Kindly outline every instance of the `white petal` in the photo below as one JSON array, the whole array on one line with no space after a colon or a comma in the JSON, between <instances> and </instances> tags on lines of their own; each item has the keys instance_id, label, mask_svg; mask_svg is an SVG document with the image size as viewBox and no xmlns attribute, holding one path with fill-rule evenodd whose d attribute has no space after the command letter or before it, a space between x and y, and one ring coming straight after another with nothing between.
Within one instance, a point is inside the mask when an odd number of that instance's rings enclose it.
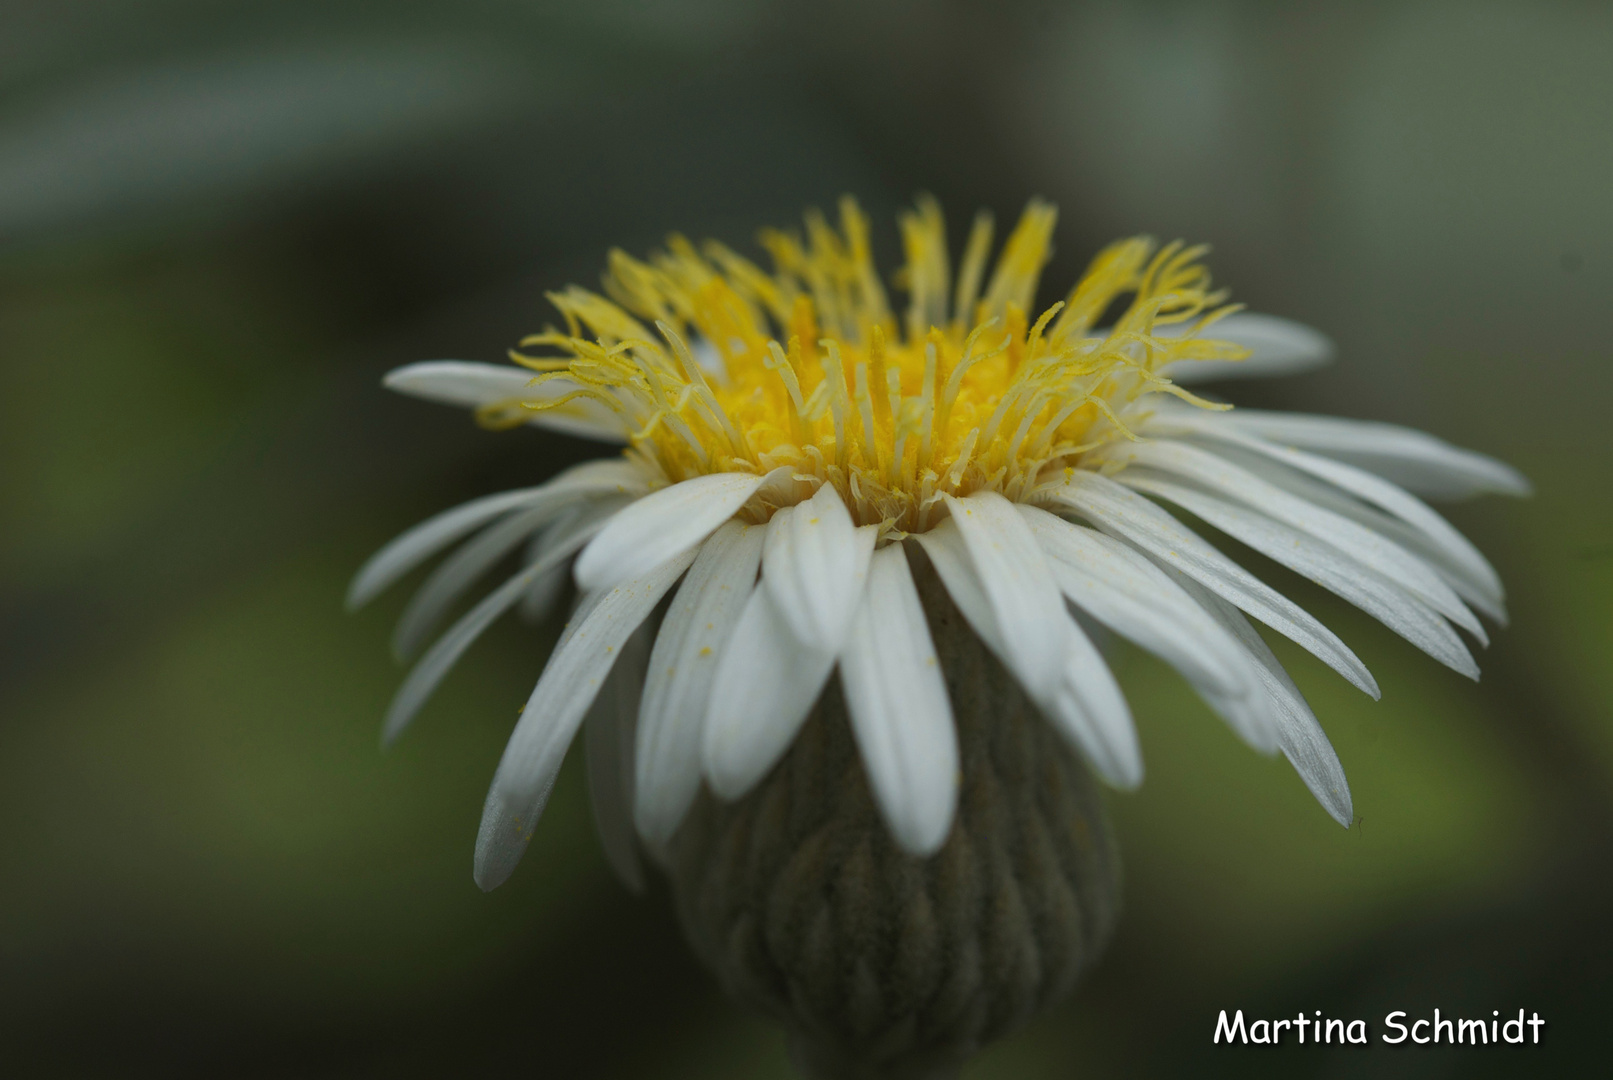
<instances>
[{"instance_id":1,"label":"white petal","mask_svg":"<svg viewBox=\"0 0 1613 1080\"><path fill-rule=\"evenodd\" d=\"M550 520L561 509L551 505L542 505L510 514L488 527L442 562L414 593L395 627L391 643L394 657L401 661L411 657L434 629L444 613L462 593L496 563Z\"/></svg>"},{"instance_id":2,"label":"white petal","mask_svg":"<svg viewBox=\"0 0 1613 1080\"><path fill-rule=\"evenodd\" d=\"M697 477L651 493L621 512L580 555L574 571L578 586L589 593L642 573L696 546L739 509L762 482L763 476L747 473L721 473Z\"/></svg>"},{"instance_id":3,"label":"white petal","mask_svg":"<svg viewBox=\"0 0 1613 1080\"><path fill-rule=\"evenodd\" d=\"M1116 539L1066 521L1038 508L1023 505L1018 510L1046 554L1059 588L1072 601L1097 620L1173 665L1252 748L1271 753L1277 749L1277 732L1271 711L1261 696L1254 672L1231 638L1188 595L1145 557Z\"/></svg>"},{"instance_id":4,"label":"white petal","mask_svg":"<svg viewBox=\"0 0 1613 1080\"><path fill-rule=\"evenodd\" d=\"M1400 425L1297 413L1272 412L1239 408L1223 415L1228 426L1278 444L1307 449L1360 466L1417 493L1431 497L1464 498L1483 493L1526 495L1532 490L1528 480L1514 468L1486 455L1454 446L1424 432Z\"/></svg>"},{"instance_id":5,"label":"white petal","mask_svg":"<svg viewBox=\"0 0 1613 1080\"><path fill-rule=\"evenodd\" d=\"M1322 484L1293 474L1291 470L1285 470L1286 475L1275 481L1292 492L1389 538L1427 561L1464 602L1504 627L1508 621L1504 592L1498 580L1491 582L1458 564L1423 534L1404 523Z\"/></svg>"},{"instance_id":6,"label":"white petal","mask_svg":"<svg viewBox=\"0 0 1613 1080\"><path fill-rule=\"evenodd\" d=\"M1223 441L1305 473L1380 509L1414 529L1447 561L1499 603L1503 595L1499 577L1481 553L1437 512L1406 491L1385 480L1356 467L1288 447L1280 446L1240 431L1224 422L1230 414L1172 409L1158 413L1142 426L1148 434L1196 434Z\"/></svg>"},{"instance_id":7,"label":"white petal","mask_svg":"<svg viewBox=\"0 0 1613 1080\"><path fill-rule=\"evenodd\" d=\"M1107 664L1082 628L1072 620L1058 698L1044 711L1057 728L1069 739L1098 773L1111 784L1122 789L1136 788L1143 780L1143 765L1140 747L1128 705Z\"/></svg>"},{"instance_id":8,"label":"white petal","mask_svg":"<svg viewBox=\"0 0 1613 1080\"><path fill-rule=\"evenodd\" d=\"M1470 678L1478 678L1478 667L1460 637L1436 612L1397 584L1355 562L1341 550L1245 507L1139 471L1122 474L1129 485L1176 503L1227 534L1296 571L1363 609L1431 656Z\"/></svg>"},{"instance_id":9,"label":"white petal","mask_svg":"<svg viewBox=\"0 0 1613 1080\"><path fill-rule=\"evenodd\" d=\"M1177 665L1195 685L1206 684L1228 694L1240 690L1242 673L1230 650L1217 648L1213 637L1200 648L1206 617L1143 556L1110 537L1059 518L1039 508L1024 505L1018 509L1048 559L1058 590L1099 622Z\"/></svg>"},{"instance_id":10,"label":"white petal","mask_svg":"<svg viewBox=\"0 0 1613 1080\"><path fill-rule=\"evenodd\" d=\"M755 585L766 527L732 520L720 527L705 543L670 606L654 644L639 712L638 729L636 822L640 833L653 849L669 842L698 791L701 771L702 731L718 661Z\"/></svg>"},{"instance_id":11,"label":"white petal","mask_svg":"<svg viewBox=\"0 0 1613 1080\"><path fill-rule=\"evenodd\" d=\"M628 638L583 722L590 797L595 823L608 864L630 892L643 892L644 877L633 824L636 722L649 652L650 625L644 624Z\"/></svg>"},{"instance_id":12,"label":"white petal","mask_svg":"<svg viewBox=\"0 0 1613 1080\"><path fill-rule=\"evenodd\" d=\"M581 464L536 487L485 496L435 516L401 534L370 558L353 579L346 601L349 609L361 606L420 563L492 518L516 509L550 501L560 505L612 493L634 495L646 490L643 471L620 458Z\"/></svg>"},{"instance_id":13,"label":"white petal","mask_svg":"<svg viewBox=\"0 0 1613 1080\"><path fill-rule=\"evenodd\" d=\"M471 408L507 401L534 402L551 401L577 390L579 385L562 377L534 385L535 373L524 368L467 361L442 360L413 363L390 371L382 381L388 389L430 401ZM598 441L620 443L626 441L623 421L611 409L595 400L577 398L555 408L533 411L531 425Z\"/></svg>"},{"instance_id":14,"label":"white petal","mask_svg":"<svg viewBox=\"0 0 1613 1080\"><path fill-rule=\"evenodd\" d=\"M878 528L855 526L833 485L824 483L809 501L776 511L768 525L762 563L762 581L799 640L819 652L836 653L844 641L861 596Z\"/></svg>"},{"instance_id":15,"label":"white petal","mask_svg":"<svg viewBox=\"0 0 1613 1080\"><path fill-rule=\"evenodd\" d=\"M555 778L551 778L548 785L534 797L517 802L510 800L494 785L490 786L479 825L474 858L474 880L481 889L488 891L504 883L513 872L524 853L553 788Z\"/></svg>"},{"instance_id":16,"label":"white petal","mask_svg":"<svg viewBox=\"0 0 1613 1080\"><path fill-rule=\"evenodd\" d=\"M912 537L925 551L948 593L976 634L1023 685L1028 680L1020 670L1020 662L1008 647L999 628L995 614L956 524L950 519L943 519L936 527Z\"/></svg>"},{"instance_id":17,"label":"white petal","mask_svg":"<svg viewBox=\"0 0 1613 1080\"><path fill-rule=\"evenodd\" d=\"M1125 789L1140 783L1142 772L1141 758L1128 707L1109 670L1075 621L1067 617L1059 632L1064 640L1064 659L1059 683L1044 695L1030 695L1040 711L1078 749L1107 781ZM979 577L954 521L945 518L937 527L912 537L925 551L945 588L973 631L1024 687L1028 683L1020 658L1005 643Z\"/></svg>"},{"instance_id":18,"label":"white petal","mask_svg":"<svg viewBox=\"0 0 1613 1080\"><path fill-rule=\"evenodd\" d=\"M556 646L521 715L494 776L478 842L476 881L485 891L503 883L519 859L571 741L628 637L633 633L692 562L696 552L686 550L640 576L588 596Z\"/></svg>"},{"instance_id":19,"label":"white petal","mask_svg":"<svg viewBox=\"0 0 1613 1080\"><path fill-rule=\"evenodd\" d=\"M1241 644L1255 665L1263 686L1276 705L1281 749L1309 790L1333 818L1348 829L1354 820L1352 802L1346 776L1331 744L1305 699L1266 643L1237 609L1178 571L1172 571L1180 585Z\"/></svg>"},{"instance_id":20,"label":"white petal","mask_svg":"<svg viewBox=\"0 0 1613 1080\"><path fill-rule=\"evenodd\" d=\"M1238 312L1217 321L1202 334L1206 338L1231 341L1249 348L1251 355L1240 361L1225 360L1179 361L1166 366L1161 373L1182 385L1219 379L1282 376L1302 373L1324 366L1333 359L1334 345L1325 335L1305 325L1279 317L1249 312ZM1180 327L1162 328L1160 337L1182 332Z\"/></svg>"},{"instance_id":21,"label":"white petal","mask_svg":"<svg viewBox=\"0 0 1613 1080\"><path fill-rule=\"evenodd\" d=\"M568 543L556 547L543 559L526 567L478 603L439 638L411 670L395 694L383 723L382 745L387 746L396 740L465 649L500 615L514 605L537 578L555 566L560 565L585 543L604 524L602 519L579 531Z\"/></svg>"},{"instance_id":22,"label":"white petal","mask_svg":"<svg viewBox=\"0 0 1613 1080\"><path fill-rule=\"evenodd\" d=\"M1389 539L1426 561L1461 599L1502 624L1506 622L1504 592L1498 578L1479 555L1483 569L1476 569L1471 560L1455 557L1449 549L1438 544L1424 532L1328 483L1269 458L1227 444L1222 450L1223 455L1292 495L1337 514Z\"/></svg>"},{"instance_id":23,"label":"white petal","mask_svg":"<svg viewBox=\"0 0 1613 1080\"><path fill-rule=\"evenodd\" d=\"M1195 445L1169 440L1154 440L1128 444L1106 455L1110 460L1151 467L1186 479L1245 504L1277 520L1348 551L1357 561L1402 586L1446 617L1481 637L1484 631L1473 614L1429 564L1387 538L1347 518L1287 492L1222 456Z\"/></svg>"},{"instance_id":24,"label":"white petal","mask_svg":"<svg viewBox=\"0 0 1613 1080\"><path fill-rule=\"evenodd\" d=\"M469 586L564 508L548 502L516 512L492 525L445 560L427 579L411 599L396 627L392 642L394 655L401 660L413 655L436 627L442 616ZM628 501L619 496L585 504L585 515L550 546L559 546L575 536L578 529L603 521L621 510ZM590 529L589 537L598 529Z\"/></svg>"},{"instance_id":25,"label":"white petal","mask_svg":"<svg viewBox=\"0 0 1613 1080\"><path fill-rule=\"evenodd\" d=\"M962 499L948 495L944 497L994 615L999 634L1018 665L1014 669L1034 699L1049 699L1057 692L1066 651L1064 626L1068 621L1051 570L1028 526L1010 501L995 492L981 491Z\"/></svg>"},{"instance_id":26,"label":"white petal","mask_svg":"<svg viewBox=\"0 0 1613 1080\"><path fill-rule=\"evenodd\" d=\"M1367 668L1337 636L1308 613L1239 566L1155 504L1106 477L1077 469L1064 483L1049 490L1047 495L1059 504L1076 510L1101 528L1122 537L1201 582L1217 594L1302 646L1372 697L1380 697L1377 685Z\"/></svg>"},{"instance_id":27,"label":"white petal","mask_svg":"<svg viewBox=\"0 0 1613 1080\"><path fill-rule=\"evenodd\" d=\"M833 666L834 656L799 642L768 589L759 585L753 589L718 664L702 734L702 759L705 776L716 794L725 799L738 799L763 777L785 753L817 699Z\"/></svg>"},{"instance_id":28,"label":"white petal","mask_svg":"<svg viewBox=\"0 0 1613 1080\"><path fill-rule=\"evenodd\" d=\"M850 718L876 803L899 846L910 854L927 857L941 848L950 830L957 802L959 754L949 699L939 663L901 544L891 544L873 556L867 585L839 660L841 677Z\"/></svg>"},{"instance_id":29,"label":"white petal","mask_svg":"<svg viewBox=\"0 0 1613 1080\"><path fill-rule=\"evenodd\" d=\"M1420 599L1473 635L1486 648L1489 644L1488 634L1472 609L1477 609L1504 625L1506 621L1504 593L1499 577L1484 557L1434 510L1400 488L1351 466L1304 454L1326 471L1344 470L1402 512L1417 519L1415 524L1367 499L1323 479L1319 474L1241 446L1221 442L1217 447L1218 456L1240 466L1302 502L1349 521L1420 561L1449 592L1449 603L1439 603L1424 596Z\"/></svg>"}]
</instances>

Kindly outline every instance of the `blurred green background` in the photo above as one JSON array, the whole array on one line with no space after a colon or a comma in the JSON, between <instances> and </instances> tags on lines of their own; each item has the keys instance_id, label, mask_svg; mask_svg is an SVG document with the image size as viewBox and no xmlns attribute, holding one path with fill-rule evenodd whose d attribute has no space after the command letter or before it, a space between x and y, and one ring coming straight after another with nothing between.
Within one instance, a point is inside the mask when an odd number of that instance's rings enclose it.
<instances>
[{"instance_id":1,"label":"blurred green background","mask_svg":"<svg viewBox=\"0 0 1613 1080\"><path fill-rule=\"evenodd\" d=\"M1613 7L1572 2L966 4L961 2L421 3L8 0L0 9L0 1071L9 1075L787 1077L782 1036L726 1004L683 947L661 884L635 899L611 879L592 834L582 773L569 763L524 866L507 887L483 896L470 880L472 846L485 786L555 629L502 623L457 669L396 751L377 752L378 718L399 677L385 646L403 591L353 618L340 610L346 580L367 554L402 528L459 500L539 479L597 449L530 431L484 433L461 413L385 394L377 380L391 365L438 356L490 360L551 317L542 290L596 279L609 245L643 253L672 229L749 246L755 230L854 191L876 220L887 266L897 250L892 213L920 189L940 196L957 230L978 205L1009 219L1036 193L1062 206L1049 301L1102 242L1139 231L1211 242L1216 275L1249 305L1321 326L1341 345L1334 368L1278 384L1227 387L1240 402L1408 422L1515 463L1538 485L1532 501L1485 500L1448 509L1509 582L1513 614L1470 685L1321 591L1244 551L1234 552L1337 629L1379 676L1384 700L1373 704L1305 655L1282 652L1340 751L1362 820L1348 832L1329 822L1286 765L1247 753L1172 676L1133 652L1115 661L1137 711L1150 776L1140 792L1111 798L1129 878L1120 936L1077 998L977 1060L965 1077L1523 1075L1600 1061L1613 994L1613 450L1608 332L1613 270ZM1209 1044L1218 1010L1366 1018L1446 1013L1537 1010L1549 1021L1543 1048L1225 1050Z\"/></svg>"}]
</instances>

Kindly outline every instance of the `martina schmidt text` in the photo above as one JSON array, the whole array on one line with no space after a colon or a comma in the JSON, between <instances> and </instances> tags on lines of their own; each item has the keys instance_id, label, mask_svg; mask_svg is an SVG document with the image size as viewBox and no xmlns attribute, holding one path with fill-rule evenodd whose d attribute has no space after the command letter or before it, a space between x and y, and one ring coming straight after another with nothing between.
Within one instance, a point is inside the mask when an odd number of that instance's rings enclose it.
<instances>
[{"instance_id":1,"label":"martina schmidt text","mask_svg":"<svg viewBox=\"0 0 1613 1080\"><path fill-rule=\"evenodd\" d=\"M1392 1011L1383 1018L1384 1029L1380 1036L1382 1043L1448 1044L1452 1045L1539 1044L1546 1022L1535 1012L1526 1019L1524 1009L1519 1008L1516 1018L1502 1016L1499 1010L1493 1010L1490 1018L1469 1019L1444 1016L1436 1007L1431 1018L1410 1019L1405 1011ZM1371 1040L1368 1021L1323 1018L1319 1009L1312 1018L1299 1013L1292 1019L1258 1019L1247 1022L1240 1008L1230 1020L1226 1011L1221 1009L1212 1042L1275 1045L1283 1041L1318 1044L1366 1044Z\"/></svg>"}]
</instances>

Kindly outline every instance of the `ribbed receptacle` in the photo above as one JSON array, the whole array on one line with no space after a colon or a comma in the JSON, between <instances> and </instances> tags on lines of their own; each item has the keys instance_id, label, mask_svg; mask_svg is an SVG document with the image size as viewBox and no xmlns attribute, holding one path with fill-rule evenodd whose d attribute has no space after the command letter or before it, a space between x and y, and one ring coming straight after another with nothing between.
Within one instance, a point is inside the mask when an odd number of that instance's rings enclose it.
<instances>
[{"instance_id":1,"label":"ribbed receptacle","mask_svg":"<svg viewBox=\"0 0 1613 1080\"><path fill-rule=\"evenodd\" d=\"M926 860L903 854L892 841L870 795L837 681L831 681L786 759L755 789L736 803L723 803L704 791L672 844L670 869L681 920L694 948L732 995L775 1016L787 1027L799 1067L819 1080L930 1080L953 1075L970 1055L1066 995L1109 938L1118 908L1119 862L1095 780L974 635L928 568L914 569L953 704L961 752L960 801L952 833L939 853Z\"/></svg>"}]
</instances>

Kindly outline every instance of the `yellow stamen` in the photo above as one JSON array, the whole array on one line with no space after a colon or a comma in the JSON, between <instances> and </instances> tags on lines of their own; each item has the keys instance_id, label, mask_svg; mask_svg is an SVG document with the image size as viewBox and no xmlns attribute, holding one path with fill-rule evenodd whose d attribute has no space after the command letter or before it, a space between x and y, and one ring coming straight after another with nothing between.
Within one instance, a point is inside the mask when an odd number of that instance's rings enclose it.
<instances>
[{"instance_id":1,"label":"yellow stamen","mask_svg":"<svg viewBox=\"0 0 1613 1080\"><path fill-rule=\"evenodd\" d=\"M1053 206L1033 200L1009 236L987 282L993 228L989 214L977 216L953 281L940 207L927 196L899 220L907 264L895 278L909 296L904 318L895 320L873 263L867 221L853 201L841 201L838 230L816 212L807 215L803 234L769 231L760 240L774 263L770 272L714 242L698 248L678 236L646 262L612 251L601 295L574 287L550 295L567 326L522 339L521 348L547 347L560 355L511 354L518 363L576 388L545 402L499 402L478 412L490 426L519 423L524 408L562 409L579 397L601 402L622 416L633 456L671 483L707 472L792 467L798 476L834 484L860 524L878 525L884 538L922 530L946 513L941 497L989 488L1022 498L1048 474L1080 464L1081 456L1116 440L1133 439L1139 399L1168 393L1204 408L1220 408L1176 386L1161 372L1171 362L1242 357L1239 346L1198 336L1234 307L1211 287L1200 249L1134 238L1101 251L1066 298L1030 320L1056 217ZM1112 330L1095 337L1094 325L1119 297L1130 300Z\"/></svg>"}]
</instances>

